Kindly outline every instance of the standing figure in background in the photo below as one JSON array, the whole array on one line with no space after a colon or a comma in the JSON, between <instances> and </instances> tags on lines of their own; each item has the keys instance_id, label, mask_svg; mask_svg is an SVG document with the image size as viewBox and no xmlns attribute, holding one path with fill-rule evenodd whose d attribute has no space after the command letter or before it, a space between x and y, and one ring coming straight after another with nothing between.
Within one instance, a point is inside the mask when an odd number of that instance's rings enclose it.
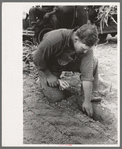
<instances>
[{"instance_id":1,"label":"standing figure in background","mask_svg":"<svg viewBox=\"0 0 122 149\"><path fill-rule=\"evenodd\" d=\"M55 14L57 10L58 9L54 6L41 6L43 7L38 6L34 7L34 5L29 11L29 30L34 30L35 28L35 24L38 24L48 21L52 24L53 28L53 29L57 29L58 27L58 22L57 18Z\"/></svg>"}]
</instances>

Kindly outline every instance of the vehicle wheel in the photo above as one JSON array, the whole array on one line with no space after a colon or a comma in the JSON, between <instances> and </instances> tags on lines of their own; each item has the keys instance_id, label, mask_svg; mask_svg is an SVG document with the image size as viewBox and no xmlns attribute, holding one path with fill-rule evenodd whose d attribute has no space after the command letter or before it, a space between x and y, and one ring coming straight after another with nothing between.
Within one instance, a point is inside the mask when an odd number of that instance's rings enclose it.
<instances>
[{"instance_id":1,"label":"vehicle wheel","mask_svg":"<svg viewBox=\"0 0 122 149\"><path fill-rule=\"evenodd\" d=\"M99 34L99 43L104 43L106 40L107 34Z\"/></svg>"},{"instance_id":2,"label":"vehicle wheel","mask_svg":"<svg viewBox=\"0 0 122 149\"><path fill-rule=\"evenodd\" d=\"M35 44L39 44L40 43L42 39L44 34L48 32L54 30L51 28L42 28L44 29L40 28L35 30L35 34L33 38L33 43Z\"/></svg>"},{"instance_id":3,"label":"vehicle wheel","mask_svg":"<svg viewBox=\"0 0 122 149\"><path fill-rule=\"evenodd\" d=\"M38 31L37 39L37 42L40 43L42 39L44 34L48 32L54 30L51 28L45 28Z\"/></svg>"}]
</instances>

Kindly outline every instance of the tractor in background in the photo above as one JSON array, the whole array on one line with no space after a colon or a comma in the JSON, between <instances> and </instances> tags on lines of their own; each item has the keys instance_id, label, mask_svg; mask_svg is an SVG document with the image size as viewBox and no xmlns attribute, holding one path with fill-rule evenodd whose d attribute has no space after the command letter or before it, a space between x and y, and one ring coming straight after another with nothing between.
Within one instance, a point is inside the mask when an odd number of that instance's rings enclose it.
<instances>
[{"instance_id":1,"label":"tractor in background","mask_svg":"<svg viewBox=\"0 0 122 149\"><path fill-rule=\"evenodd\" d=\"M98 29L99 36L100 42L104 42L107 36L107 34L112 34L110 35L115 36L117 33L117 12L113 11L115 12L111 15L107 15L107 12L108 10L105 11L106 13L102 13L103 9L105 9L105 7L97 6L81 6L77 5L79 6L58 6L58 9L55 15L56 15L58 21L59 27L59 28L63 28L72 29L78 26L80 27L81 26L84 24L86 24L89 19L91 23L96 25ZM28 17L25 18L27 19L23 19L23 40L27 40L25 39L31 40L34 44L38 44L40 43L42 39L44 34L52 30L53 30L53 24L50 23L48 19L44 20L43 19L38 22L40 23L37 23L35 28L34 31L32 31L28 30L29 24L29 14ZM101 11L100 9L101 7Z\"/></svg>"}]
</instances>

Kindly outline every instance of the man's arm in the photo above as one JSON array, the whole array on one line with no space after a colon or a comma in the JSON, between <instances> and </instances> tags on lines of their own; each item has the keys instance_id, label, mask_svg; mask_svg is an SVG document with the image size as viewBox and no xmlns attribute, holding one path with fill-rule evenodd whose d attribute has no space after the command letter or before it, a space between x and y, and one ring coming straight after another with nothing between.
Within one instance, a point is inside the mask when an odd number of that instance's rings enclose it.
<instances>
[{"instance_id":1,"label":"man's arm","mask_svg":"<svg viewBox=\"0 0 122 149\"><path fill-rule=\"evenodd\" d=\"M56 49L51 48L50 41L45 39L40 43L41 44L37 47L39 48L35 51L34 51L32 55L34 64L36 65L38 70L44 72L45 76L46 76L48 85L54 87L58 85L59 84L58 79L58 78L51 73L48 68L47 63L48 59L53 55L54 57L54 53L59 52L57 51L61 49L56 50Z\"/></svg>"},{"instance_id":2,"label":"man's arm","mask_svg":"<svg viewBox=\"0 0 122 149\"><path fill-rule=\"evenodd\" d=\"M88 51L83 58L82 61L80 69L81 69L81 80L83 83L83 87L85 100L82 106L83 110L86 112L88 116L92 116L93 114L93 110L91 101L92 95L92 86L94 78L93 75L93 51L92 49Z\"/></svg>"},{"instance_id":3,"label":"man's arm","mask_svg":"<svg viewBox=\"0 0 122 149\"><path fill-rule=\"evenodd\" d=\"M90 81L83 81L83 87L85 100L82 106L83 111L87 113L88 115L88 116L92 117L93 115L93 110L91 101L92 95L92 82Z\"/></svg>"}]
</instances>

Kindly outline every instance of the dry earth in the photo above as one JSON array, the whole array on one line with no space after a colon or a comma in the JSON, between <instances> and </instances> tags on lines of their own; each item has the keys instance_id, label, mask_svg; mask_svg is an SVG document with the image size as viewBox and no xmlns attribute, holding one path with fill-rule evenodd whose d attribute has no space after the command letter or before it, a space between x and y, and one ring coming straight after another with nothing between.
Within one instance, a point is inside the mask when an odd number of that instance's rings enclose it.
<instances>
[{"instance_id":1,"label":"dry earth","mask_svg":"<svg viewBox=\"0 0 122 149\"><path fill-rule=\"evenodd\" d=\"M32 62L30 66L30 71L27 67L24 62L23 69L23 112L24 116L23 123L23 128L24 132L23 141L24 144L34 144L45 145L54 144L70 146L77 144L80 145L94 144L95 145L99 144L101 145L110 144L114 144L114 145L118 143L118 137L117 133L118 129L118 115L117 80L117 43L108 43L104 45L100 45L94 50L94 54L99 60L99 75L102 81L103 78L103 84L101 81L99 84L99 95L102 99L102 101L93 103L93 105L102 108L103 119L100 121L90 118L81 112L78 107L77 102L79 90L76 86L80 86L79 77L78 79L78 74L68 75L70 76L65 77L66 80L71 82L72 86L76 89L76 93L67 99L57 103L49 103L47 99L43 94L39 86L36 82L36 70ZM105 117L107 112L107 118Z\"/></svg>"}]
</instances>

